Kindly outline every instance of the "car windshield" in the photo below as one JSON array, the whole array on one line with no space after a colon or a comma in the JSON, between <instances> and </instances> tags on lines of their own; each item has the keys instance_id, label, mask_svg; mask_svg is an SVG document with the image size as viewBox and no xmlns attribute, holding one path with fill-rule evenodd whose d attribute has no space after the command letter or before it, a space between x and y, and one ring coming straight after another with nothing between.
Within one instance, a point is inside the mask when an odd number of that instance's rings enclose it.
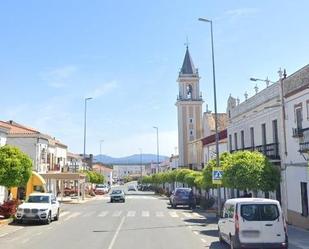
<instances>
[{"instance_id":1,"label":"car windshield","mask_svg":"<svg viewBox=\"0 0 309 249\"><path fill-rule=\"evenodd\" d=\"M241 217L248 221L271 221L276 220L279 216L279 211L277 205L273 204L242 204L241 207Z\"/></svg>"},{"instance_id":2,"label":"car windshield","mask_svg":"<svg viewBox=\"0 0 309 249\"><path fill-rule=\"evenodd\" d=\"M122 190L114 190L113 189L112 194L121 194L122 192Z\"/></svg>"},{"instance_id":3,"label":"car windshield","mask_svg":"<svg viewBox=\"0 0 309 249\"><path fill-rule=\"evenodd\" d=\"M49 196L29 196L27 202L30 203L49 203Z\"/></svg>"},{"instance_id":4,"label":"car windshield","mask_svg":"<svg viewBox=\"0 0 309 249\"><path fill-rule=\"evenodd\" d=\"M179 196L189 196L190 190L184 189L179 189L176 191L176 195Z\"/></svg>"},{"instance_id":5,"label":"car windshield","mask_svg":"<svg viewBox=\"0 0 309 249\"><path fill-rule=\"evenodd\" d=\"M105 185L99 184L101 185L96 185L96 188L105 188Z\"/></svg>"}]
</instances>

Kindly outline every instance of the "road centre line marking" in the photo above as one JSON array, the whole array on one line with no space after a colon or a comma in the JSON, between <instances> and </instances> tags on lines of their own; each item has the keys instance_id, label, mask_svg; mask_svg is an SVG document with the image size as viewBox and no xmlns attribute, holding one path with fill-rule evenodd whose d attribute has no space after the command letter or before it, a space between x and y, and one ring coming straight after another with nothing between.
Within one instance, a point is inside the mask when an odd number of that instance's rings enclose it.
<instances>
[{"instance_id":1,"label":"road centre line marking","mask_svg":"<svg viewBox=\"0 0 309 249\"><path fill-rule=\"evenodd\" d=\"M150 215L149 211L142 211L142 216L145 217L149 217Z\"/></svg>"},{"instance_id":2,"label":"road centre line marking","mask_svg":"<svg viewBox=\"0 0 309 249\"><path fill-rule=\"evenodd\" d=\"M65 218L64 221L66 221L72 218L73 218L78 216L82 213L76 212L74 213L73 213Z\"/></svg>"},{"instance_id":3,"label":"road centre line marking","mask_svg":"<svg viewBox=\"0 0 309 249\"><path fill-rule=\"evenodd\" d=\"M109 213L107 211L103 211L97 216L102 217L103 217L107 215Z\"/></svg>"},{"instance_id":4,"label":"road centre line marking","mask_svg":"<svg viewBox=\"0 0 309 249\"><path fill-rule=\"evenodd\" d=\"M112 241L111 241L109 246L108 249L112 249L116 239L123 224L125 220L125 216L123 216L120 223L117 228L115 233L112 239Z\"/></svg>"},{"instance_id":5,"label":"road centre line marking","mask_svg":"<svg viewBox=\"0 0 309 249\"><path fill-rule=\"evenodd\" d=\"M207 243L207 241L205 239L201 238L201 240L203 243Z\"/></svg>"}]
</instances>

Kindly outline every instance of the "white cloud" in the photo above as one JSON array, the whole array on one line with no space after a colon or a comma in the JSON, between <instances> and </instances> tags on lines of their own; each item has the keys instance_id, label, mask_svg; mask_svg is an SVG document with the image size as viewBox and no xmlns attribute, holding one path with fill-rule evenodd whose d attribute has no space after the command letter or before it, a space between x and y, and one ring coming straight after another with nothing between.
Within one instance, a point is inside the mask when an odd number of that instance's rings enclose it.
<instances>
[{"instance_id":1,"label":"white cloud","mask_svg":"<svg viewBox=\"0 0 309 249\"><path fill-rule=\"evenodd\" d=\"M68 82L69 82L76 72L77 71L77 67L72 65L67 65L65 66L51 69L45 72L40 73L40 75L41 79L47 82L50 87L57 88L61 88L66 87Z\"/></svg>"},{"instance_id":2,"label":"white cloud","mask_svg":"<svg viewBox=\"0 0 309 249\"><path fill-rule=\"evenodd\" d=\"M86 97L91 96L89 97L98 98L110 92L114 89L117 88L118 84L116 81L112 81L110 82L104 83L100 85L97 86L93 91L88 93Z\"/></svg>"}]
</instances>

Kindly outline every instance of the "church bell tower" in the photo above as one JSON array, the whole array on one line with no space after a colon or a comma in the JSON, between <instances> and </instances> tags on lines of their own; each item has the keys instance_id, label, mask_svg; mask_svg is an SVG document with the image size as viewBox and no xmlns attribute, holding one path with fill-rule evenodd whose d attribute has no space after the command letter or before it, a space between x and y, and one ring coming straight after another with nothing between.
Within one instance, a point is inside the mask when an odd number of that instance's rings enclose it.
<instances>
[{"instance_id":1,"label":"church bell tower","mask_svg":"<svg viewBox=\"0 0 309 249\"><path fill-rule=\"evenodd\" d=\"M189 50L187 45L185 55L182 67L179 73L177 81L179 86L179 93L176 104L178 113L178 139L179 161L179 166L188 166L188 143L202 137L202 107L203 101L202 96L200 92L199 85L199 81L200 79L198 71L194 66Z\"/></svg>"}]
</instances>

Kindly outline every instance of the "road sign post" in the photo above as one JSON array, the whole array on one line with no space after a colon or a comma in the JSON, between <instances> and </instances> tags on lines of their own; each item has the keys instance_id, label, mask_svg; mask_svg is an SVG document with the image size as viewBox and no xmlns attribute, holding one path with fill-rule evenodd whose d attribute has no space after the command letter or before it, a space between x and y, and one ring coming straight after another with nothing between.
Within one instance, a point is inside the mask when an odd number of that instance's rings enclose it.
<instances>
[{"instance_id":1,"label":"road sign post","mask_svg":"<svg viewBox=\"0 0 309 249\"><path fill-rule=\"evenodd\" d=\"M212 176L212 183L217 185L221 185L222 184L222 180L223 172L221 167L213 167Z\"/></svg>"}]
</instances>

